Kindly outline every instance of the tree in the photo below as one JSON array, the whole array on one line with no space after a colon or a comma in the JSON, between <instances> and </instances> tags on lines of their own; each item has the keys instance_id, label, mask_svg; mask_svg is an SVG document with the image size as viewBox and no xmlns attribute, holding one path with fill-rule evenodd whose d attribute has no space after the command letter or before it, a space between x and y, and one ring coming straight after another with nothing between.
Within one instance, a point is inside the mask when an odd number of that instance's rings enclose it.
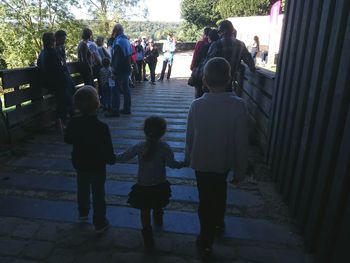
<instances>
[{"instance_id":1,"label":"tree","mask_svg":"<svg viewBox=\"0 0 350 263\"><path fill-rule=\"evenodd\" d=\"M86 0L84 2L92 16L93 20L97 22L95 25L94 31L95 35L97 34L102 35L106 35L110 34L110 31L113 21L116 21L128 18L129 19L137 16L137 17L141 16L146 17L148 12L143 0Z\"/></svg>"},{"instance_id":2,"label":"tree","mask_svg":"<svg viewBox=\"0 0 350 263\"><path fill-rule=\"evenodd\" d=\"M200 28L208 26L216 26L217 22L222 17L215 7L218 1L219 0L183 0L181 3L181 14L184 19L189 23L195 25Z\"/></svg>"},{"instance_id":3,"label":"tree","mask_svg":"<svg viewBox=\"0 0 350 263\"><path fill-rule=\"evenodd\" d=\"M263 15L267 15L269 12L271 5L270 0L218 0L218 1L215 8L223 18L235 17L250 16Z\"/></svg>"},{"instance_id":4,"label":"tree","mask_svg":"<svg viewBox=\"0 0 350 263\"><path fill-rule=\"evenodd\" d=\"M0 40L0 69L5 69L7 68L7 64L5 59L4 58L3 54L5 49L5 46L2 40Z\"/></svg>"},{"instance_id":5,"label":"tree","mask_svg":"<svg viewBox=\"0 0 350 263\"><path fill-rule=\"evenodd\" d=\"M5 45L3 54L9 68L29 66L34 64L39 53L42 48L41 38L43 33L49 31L53 32L58 29L66 30L65 26L69 26L74 19L73 15L70 11L70 6L78 4L76 0L0 0L0 39ZM82 29L78 28L79 32Z\"/></svg>"},{"instance_id":6,"label":"tree","mask_svg":"<svg viewBox=\"0 0 350 263\"><path fill-rule=\"evenodd\" d=\"M181 23L179 32L177 34L177 40L182 41L190 41L194 42L199 40L202 34L203 30L204 29L200 28L197 26L186 21L185 21Z\"/></svg>"}]
</instances>

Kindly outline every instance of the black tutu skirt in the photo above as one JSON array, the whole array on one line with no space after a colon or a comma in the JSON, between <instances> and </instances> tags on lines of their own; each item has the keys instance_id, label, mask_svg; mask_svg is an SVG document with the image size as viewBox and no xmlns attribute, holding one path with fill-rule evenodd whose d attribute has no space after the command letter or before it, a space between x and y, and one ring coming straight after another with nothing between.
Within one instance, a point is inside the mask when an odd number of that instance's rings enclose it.
<instances>
[{"instance_id":1,"label":"black tutu skirt","mask_svg":"<svg viewBox=\"0 0 350 263\"><path fill-rule=\"evenodd\" d=\"M169 199L171 196L170 182L166 181L165 183L157 185L151 186L142 186L138 184L133 185L131 189L132 189L128 196L129 196L128 201L127 201L132 207L140 209L159 209L164 207L169 204Z\"/></svg>"}]
</instances>

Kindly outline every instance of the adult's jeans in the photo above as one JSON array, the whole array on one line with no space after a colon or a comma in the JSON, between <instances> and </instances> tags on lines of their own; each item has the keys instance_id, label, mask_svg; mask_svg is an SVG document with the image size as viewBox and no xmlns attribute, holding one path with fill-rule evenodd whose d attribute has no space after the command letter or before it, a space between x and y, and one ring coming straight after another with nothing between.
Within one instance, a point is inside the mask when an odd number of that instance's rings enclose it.
<instances>
[{"instance_id":1,"label":"adult's jeans","mask_svg":"<svg viewBox=\"0 0 350 263\"><path fill-rule=\"evenodd\" d=\"M172 68L173 60L169 58L165 58L167 59L164 59L160 79L164 79L164 77L167 65L168 65L167 78L168 80L170 77Z\"/></svg>"},{"instance_id":2,"label":"adult's jeans","mask_svg":"<svg viewBox=\"0 0 350 263\"><path fill-rule=\"evenodd\" d=\"M124 97L123 111L126 113L130 113L131 111L131 99L129 81L129 74L124 74L116 77L116 84L112 89L112 108L113 112L119 112L120 102L120 93L122 93Z\"/></svg>"},{"instance_id":3,"label":"adult's jeans","mask_svg":"<svg viewBox=\"0 0 350 263\"><path fill-rule=\"evenodd\" d=\"M136 81L141 81L142 75L143 60L138 60L140 61L136 61L137 68L138 70L136 76Z\"/></svg>"},{"instance_id":4,"label":"adult's jeans","mask_svg":"<svg viewBox=\"0 0 350 263\"><path fill-rule=\"evenodd\" d=\"M78 189L77 193L78 205L79 216L86 216L89 214L90 206L90 192L92 192L93 208L93 223L96 228L104 224L106 220L106 212L105 191L104 187L106 178L106 171L81 171L77 170L77 183Z\"/></svg>"},{"instance_id":5,"label":"adult's jeans","mask_svg":"<svg viewBox=\"0 0 350 263\"><path fill-rule=\"evenodd\" d=\"M221 226L224 224L224 220L226 209L227 187L227 181L226 181L228 172L224 173L216 173L195 171L196 175L198 192L199 194L199 202L198 213L200 224L200 236L202 244L206 247L211 248L214 242L215 232L216 226Z\"/></svg>"}]
</instances>

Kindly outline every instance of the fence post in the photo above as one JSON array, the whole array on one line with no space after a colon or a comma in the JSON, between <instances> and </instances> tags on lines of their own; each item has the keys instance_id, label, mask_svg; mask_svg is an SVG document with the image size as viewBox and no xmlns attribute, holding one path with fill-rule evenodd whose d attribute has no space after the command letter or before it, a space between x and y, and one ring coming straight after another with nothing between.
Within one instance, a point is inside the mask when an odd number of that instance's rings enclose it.
<instances>
[{"instance_id":1,"label":"fence post","mask_svg":"<svg viewBox=\"0 0 350 263\"><path fill-rule=\"evenodd\" d=\"M2 110L2 101L0 96L0 151L2 147L2 146L9 143L9 137L8 128L6 124L6 120L4 114Z\"/></svg>"}]
</instances>

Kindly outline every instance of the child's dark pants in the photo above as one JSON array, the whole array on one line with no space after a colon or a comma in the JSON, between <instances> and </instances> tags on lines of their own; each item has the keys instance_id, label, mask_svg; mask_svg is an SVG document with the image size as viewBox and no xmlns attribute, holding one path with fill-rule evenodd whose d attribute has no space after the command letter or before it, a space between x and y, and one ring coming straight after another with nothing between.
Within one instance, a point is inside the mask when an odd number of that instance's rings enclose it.
<instances>
[{"instance_id":1,"label":"child's dark pants","mask_svg":"<svg viewBox=\"0 0 350 263\"><path fill-rule=\"evenodd\" d=\"M199 204L198 213L200 224L200 238L203 245L210 248L212 247L215 235L216 226L222 226L224 223L224 219L226 207L227 184L226 179L228 173L215 173L195 171L196 175L198 192L199 192Z\"/></svg>"},{"instance_id":2,"label":"child's dark pants","mask_svg":"<svg viewBox=\"0 0 350 263\"><path fill-rule=\"evenodd\" d=\"M89 214L90 206L90 191L92 192L93 206L93 223L95 227L98 227L105 224L106 217L106 213L105 192L104 186L106 178L106 171L91 172L81 171L77 171L78 201L78 210L80 216L86 216Z\"/></svg>"}]
</instances>

